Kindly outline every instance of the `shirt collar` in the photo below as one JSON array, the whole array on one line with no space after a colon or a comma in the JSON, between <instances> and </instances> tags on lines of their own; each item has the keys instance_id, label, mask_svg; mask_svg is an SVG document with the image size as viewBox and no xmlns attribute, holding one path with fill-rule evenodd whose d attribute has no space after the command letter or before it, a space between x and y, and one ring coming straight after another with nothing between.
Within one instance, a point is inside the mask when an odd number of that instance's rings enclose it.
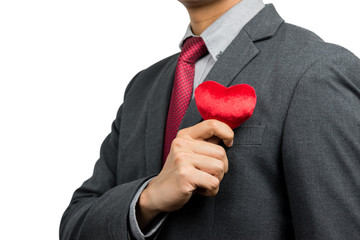
<instances>
[{"instance_id":1,"label":"shirt collar","mask_svg":"<svg viewBox=\"0 0 360 240\"><path fill-rule=\"evenodd\" d=\"M199 36L203 38L209 52L215 61L216 61L225 50L235 38L246 24L265 6L262 0L243 0L230 9L212 24ZM192 32L190 24L189 24L185 34L180 43L180 49L184 42L188 37L192 37L197 36Z\"/></svg>"}]
</instances>

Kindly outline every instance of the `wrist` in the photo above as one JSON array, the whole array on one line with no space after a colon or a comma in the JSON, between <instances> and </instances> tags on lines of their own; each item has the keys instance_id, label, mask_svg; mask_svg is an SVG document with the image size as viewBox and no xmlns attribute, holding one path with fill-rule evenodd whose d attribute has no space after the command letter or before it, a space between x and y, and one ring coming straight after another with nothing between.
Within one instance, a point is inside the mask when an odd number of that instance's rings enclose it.
<instances>
[{"instance_id":1,"label":"wrist","mask_svg":"<svg viewBox=\"0 0 360 240\"><path fill-rule=\"evenodd\" d=\"M161 213L161 211L156 209L153 205L152 203L152 199L149 194L149 189L145 188L143 192L141 194L139 198L138 202L136 206L136 215L137 221L141 230L144 230L149 223L159 214Z\"/></svg>"}]
</instances>

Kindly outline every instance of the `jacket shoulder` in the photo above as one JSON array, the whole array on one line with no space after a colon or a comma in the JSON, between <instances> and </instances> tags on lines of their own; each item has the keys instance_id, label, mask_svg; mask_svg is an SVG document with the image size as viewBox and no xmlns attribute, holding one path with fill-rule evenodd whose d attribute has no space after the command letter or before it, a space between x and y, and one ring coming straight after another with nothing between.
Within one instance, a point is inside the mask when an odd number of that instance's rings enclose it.
<instances>
[{"instance_id":1,"label":"jacket shoulder","mask_svg":"<svg viewBox=\"0 0 360 240\"><path fill-rule=\"evenodd\" d=\"M284 23L279 29L278 34L274 36L275 40L280 42L281 48L278 52L286 53L290 57L296 58L299 63L312 63L312 62L330 59L340 55L344 58L348 58L357 61L358 59L355 55L345 48L339 45L331 43L326 42L313 32L304 28L288 23Z\"/></svg>"},{"instance_id":2,"label":"jacket shoulder","mask_svg":"<svg viewBox=\"0 0 360 240\"><path fill-rule=\"evenodd\" d=\"M177 53L159 61L137 73L133 79L131 80L126 88L125 93L125 97L133 88L148 89L153 88L151 87L155 84L158 78L156 77L160 75L172 65L176 60L177 62L178 54L180 53Z\"/></svg>"}]
</instances>

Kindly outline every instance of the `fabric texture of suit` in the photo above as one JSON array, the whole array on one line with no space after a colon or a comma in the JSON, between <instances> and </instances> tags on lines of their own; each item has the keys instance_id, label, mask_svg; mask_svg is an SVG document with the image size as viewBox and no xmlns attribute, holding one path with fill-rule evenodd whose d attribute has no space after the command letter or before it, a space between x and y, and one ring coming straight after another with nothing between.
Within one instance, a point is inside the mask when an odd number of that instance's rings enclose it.
<instances>
[{"instance_id":1,"label":"fabric texture of suit","mask_svg":"<svg viewBox=\"0 0 360 240\"><path fill-rule=\"evenodd\" d=\"M158 234L157 239L298 239L360 239L360 60L344 48L326 43L313 33L284 22L272 5L268 5L248 23L217 61L205 80L214 80L226 86L247 83L255 88L258 99L253 116L239 128L235 129L234 146L226 150L229 161L229 171L221 182L219 194L214 197L193 196L183 208L170 214ZM100 157L95 166L93 176L75 191L72 200L61 221L60 239L131 239L128 227L128 215L130 203L138 189L146 180L160 172L166 120L177 58L176 54L157 63L136 75L126 89L124 101L112 126L112 131L102 144ZM195 125L202 120L192 99L179 129Z\"/></svg>"}]
</instances>

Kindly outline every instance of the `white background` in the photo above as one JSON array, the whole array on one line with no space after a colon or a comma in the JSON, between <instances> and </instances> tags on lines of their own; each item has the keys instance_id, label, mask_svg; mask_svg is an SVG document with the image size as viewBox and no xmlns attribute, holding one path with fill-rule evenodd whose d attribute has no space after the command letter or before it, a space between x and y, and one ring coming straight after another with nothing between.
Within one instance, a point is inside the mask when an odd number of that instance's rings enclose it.
<instances>
[{"instance_id":1,"label":"white background","mask_svg":"<svg viewBox=\"0 0 360 240\"><path fill-rule=\"evenodd\" d=\"M0 0L0 184L1 188L0 207L0 239L57 239L59 223L63 212L67 206L74 190L91 175L94 164L98 157L101 143L110 130L111 123L122 100L124 90L127 84L136 73L159 60L179 51L178 44L184 33L189 21L186 9L175 0L102 1L96 0ZM303 0L299 1L275 0L273 2L281 16L288 22L310 29L327 41L341 45L360 56L359 5L358 0Z\"/></svg>"}]
</instances>

